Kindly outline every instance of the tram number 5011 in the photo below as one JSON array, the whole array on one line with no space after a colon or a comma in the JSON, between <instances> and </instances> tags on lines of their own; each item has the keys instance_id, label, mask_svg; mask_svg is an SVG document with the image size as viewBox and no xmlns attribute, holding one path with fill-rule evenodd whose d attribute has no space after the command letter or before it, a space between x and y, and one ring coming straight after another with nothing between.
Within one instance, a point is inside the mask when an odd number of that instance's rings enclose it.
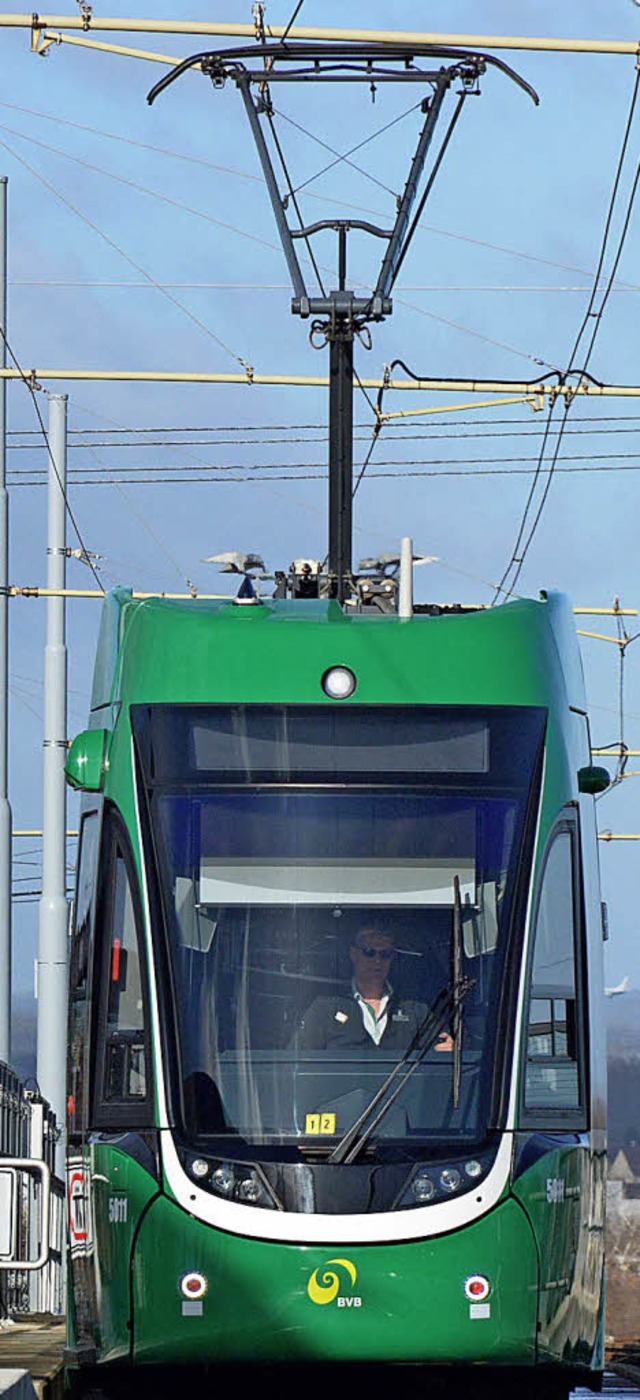
<instances>
[{"instance_id":1,"label":"tram number 5011","mask_svg":"<svg viewBox=\"0 0 640 1400\"><path fill-rule=\"evenodd\" d=\"M126 1223L128 1214L128 1199L124 1196L113 1196L109 1198L108 1212L110 1224L115 1224Z\"/></svg>"}]
</instances>

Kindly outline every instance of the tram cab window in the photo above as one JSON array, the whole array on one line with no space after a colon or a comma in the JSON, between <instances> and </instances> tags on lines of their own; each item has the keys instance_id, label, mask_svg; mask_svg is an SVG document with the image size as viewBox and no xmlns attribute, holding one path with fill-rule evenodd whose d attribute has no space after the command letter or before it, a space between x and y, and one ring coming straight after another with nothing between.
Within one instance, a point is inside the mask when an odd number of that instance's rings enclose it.
<instances>
[{"instance_id":1,"label":"tram cab window","mask_svg":"<svg viewBox=\"0 0 640 1400\"><path fill-rule=\"evenodd\" d=\"M535 919L533 963L529 1004L525 1080L525 1112L533 1111L537 1117L549 1110L552 1118L557 1111L579 1113L584 1101L581 1067L580 1004L580 968L577 951L580 928L580 907L577 893L573 825L563 824L554 837L546 858Z\"/></svg>"},{"instance_id":2,"label":"tram cab window","mask_svg":"<svg viewBox=\"0 0 640 1400\"><path fill-rule=\"evenodd\" d=\"M111 1121L143 1123L149 1096L148 1071L148 1037L144 987L141 927L133 865L125 835L119 821L112 817L106 826L103 848L103 879L98 911L98 923L101 946L98 964L100 971L97 1065L97 1089L98 1115Z\"/></svg>"},{"instance_id":3,"label":"tram cab window","mask_svg":"<svg viewBox=\"0 0 640 1400\"><path fill-rule=\"evenodd\" d=\"M96 878L100 833L100 814L97 809L83 814L81 822L75 899L73 912L70 954L69 1009L68 1041L69 1045L69 1079L68 1083L69 1131L72 1135L82 1132L84 1122L87 1078L87 1045L90 977Z\"/></svg>"}]
</instances>

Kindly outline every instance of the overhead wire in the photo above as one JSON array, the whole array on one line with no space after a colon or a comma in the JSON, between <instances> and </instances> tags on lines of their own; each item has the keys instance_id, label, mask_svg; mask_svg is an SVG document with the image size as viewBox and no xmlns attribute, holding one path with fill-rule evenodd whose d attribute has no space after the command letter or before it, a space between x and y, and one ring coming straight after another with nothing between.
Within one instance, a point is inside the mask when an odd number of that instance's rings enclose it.
<instances>
[{"instance_id":1,"label":"overhead wire","mask_svg":"<svg viewBox=\"0 0 640 1400\"><path fill-rule=\"evenodd\" d=\"M339 165L345 164L397 200L397 192L351 160L351 156L364 148L406 119L410 115L421 108L421 102L413 104L399 115L375 131L344 153L337 152L331 145L303 126L280 108L276 109L279 118L326 151L333 155L335 159L295 188L296 195L300 193ZM365 210L369 213L377 213L377 211Z\"/></svg>"},{"instance_id":2,"label":"overhead wire","mask_svg":"<svg viewBox=\"0 0 640 1400\"><path fill-rule=\"evenodd\" d=\"M640 69L637 69L631 100L606 218L599 257L589 301L569 358L567 370L559 378L559 384L566 384L570 375L577 376L578 384L584 380L604 311L617 269L625 242L640 176L640 162L637 166L635 178L627 202L627 210L603 301L596 315L594 328L581 369L577 372L574 363L586 327L592 314L604 262L633 122L640 81ZM572 398L563 394L564 416L560 425L545 483L532 525L525 540L522 544L540 475L556 400L551 395L547 418L547 429L543 437L539 458L509 561L494 595L494 604L502 592L508 596L511 587L515 588L544 510L559 456Z\"/></svg>"},{"instance_id":3,"label":"overhead wire","mask_svg":"<svg viewBox=\"0 0 640 1400\"><path fill-rule=\"evenodd\" d=\"M289 21L283 33L280 38L280 43L284 44L293 25L302 7L304 0L297 0L297 3Z\"/></svg>"},{"instance_id":4,"label":"overhead wire","mask_svg":"<svg viewBox=\"0 0 640 1400\"><path fill-rule=\"evenodd\" d=\"M114 481L112 483L124 501L128 509L136 518L153 540L156 546L160 548L164 553L180 579L191 593L195 590L192 581L181 568L165 541L156 533L145 515L133 503L121 482ZM89 449L95 458L98 464L97 470L104 472L107 470L98 456L95 446L89 444Z\"/></svg>"},{"instance_id":5,"label":"overhead wire","mask_svg":"<svg viewBox=\"0 0 640 1400\"><path fill-rule=\"evenodd\" d=\"M281 444L281 436L260 438L254 435L268 433L285 434L287 444L326 442L328 436L326 422L291 423L236 423L192 425L184 424L92 428L68 427L69 450L82 449L87 435L99 433L103 439L116 436L131 439L125 442L99 441L93 445L113 449L139 447L139 438L145 438L144 447L229 445ZM405 421L388 421L390 436L399 441L450 440L490 440L541 436L542 429L524 426L522 421L505 418L492 418L485 424L477 419L451 419L443 426L429 420L410 424L411 431L406 431ZM640 415L629 414L582 416L572 413L571 424L589 424L585 427L570 426L566 431L568 436L599 436L637 434L640 430ZM40 436L38 429L12 429L7 432L8 450L14 452L32 450L31 442L10 442L12 438L27 439ZM160 437L180 433L233 434L228 440L220 437L188 439ZM356 421L355 430L368 430L368 423ZM312 433L321 434L316 437L294 437L293 433ZM113 424L114 420L98 412L93 415ZM600 427L599 423L632 425L621 427ZM370 407L374 404L363 385L363 392ZM471 432L457 431L468 426L476 430ZM253 435L245 438L238 436L244 433ZM495 428L507 428L507 431L494 431Z\"/></svg>"},{"instance_id":6,"label":"overhead wire","mask_svg":"<svg viewBox=\"0 0 640 1400\"><path fill-rule=\"evenodd\" d=\"M80 131L188 163L200 165L213 171L262 185L262 177L233 167L223 166L185 151L176 151L150 143L142 142L121 133L111 132L91 125L79 123L55 114L0 100L0 106L31 116ZM575 273L591 279L590 270L499 244L426 223L421 226L423 231L457 241L465 242L510 256ZM350 202L344 206L379 217L381 211L356 205ZM623 282L618 284L619 289L635 291L639 290L638 285ZM312 199L325 198L311 193L307 196ZM343 201L333 199L334 203L340 205ZM306 133L313 139L318 139L311 133Z\"/></svg>"},{"instance_id":7,"label":"overhead wire","mask_svg":"<svg viewBox=\"0 0 640 1400\"><path fill-rule=\"evenodd\" d=\"M42 417L36 395L36 390L21 366L3 327L0 324L0 336L10 357L19 373L29 393L40 427L50 462L61 493L66 511L84 557L99 588L103 587L89 552L86 547L76 519L61 479L56 461L50 445L49 436Z\"/></svg>"},{"instance_id":8,"label":"overhead wire","mask_svg":"<svg viewBox=\"0 0 640 1400\"><path fill-rule=\"evenodd\" d=\"M119 245L82 211L70 201L33 166L15 151L11 147L7 142L0 140L0 145L20 164L26 169L65 207L77 217L121 257L140 273L152 286L202 330L245 370L252 370L247 360L229 347L213 330L157 280L140 264L122 249Z\"/></svg>"},{"instance_id":9,"label":"overhead wire","mask_svg":"<svg viewBox=\"0 0 640 1400\"><path fill-rule=\"evenodd\" d=\"M135 181L75 156L59 148L0 124L0 129L104 177L125 185L149 197L158 199L171 206L276 252L282 252L279 245L241 228L228 223L159 191L155 191ZM160 292L216 341L244 369L251 369L245 358L237 354L170 291L168 284L153 277L71 203L46 181L45 177L7 144L5 148L53 193L63 204L92 228L144 277L146 285ZM509 343L497 340L474 328L468 327L425 308L417 306L403 298L396 298L396 304L488 344L494 345L541 367L553 368L544 358L520 350ZM318 276L316 258L310 253L313 265Z\"/></svg>"}]
</instances>

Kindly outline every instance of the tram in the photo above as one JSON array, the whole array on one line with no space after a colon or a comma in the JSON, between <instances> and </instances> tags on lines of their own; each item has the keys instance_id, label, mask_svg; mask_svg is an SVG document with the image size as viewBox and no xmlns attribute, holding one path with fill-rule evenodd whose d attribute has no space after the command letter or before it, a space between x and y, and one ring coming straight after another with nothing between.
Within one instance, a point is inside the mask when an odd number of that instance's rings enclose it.
<instances>
[{"instance_id":1,"label":"tram","mask_svg":"<svg viewBox=\"0 0 640 1400\"><path fill-rule=\"evenodd\" d=\"M409 618L314 597L216 601L138 600L121 588L104 600L88 729L71 744L65 772L82 797L69 995L68 1172L70 1211L68 1376L79 1391L189 1375L200 1373L211 1387L252 1366L281 1379L313 1363L332 1385L346 1366L351 1387L361 1374L425 1390L455 1366L459 1383L518 1386L518 1395L562 1397L577 1383L599 1390L603 1365L603 1244L605 1121L601 907L593 797L607 777L593 765L577 643L568 601L553 593L488 609L416 608ZM384 969L377 992L357 987L357 961Z\"/></svg>"}]
</instances>

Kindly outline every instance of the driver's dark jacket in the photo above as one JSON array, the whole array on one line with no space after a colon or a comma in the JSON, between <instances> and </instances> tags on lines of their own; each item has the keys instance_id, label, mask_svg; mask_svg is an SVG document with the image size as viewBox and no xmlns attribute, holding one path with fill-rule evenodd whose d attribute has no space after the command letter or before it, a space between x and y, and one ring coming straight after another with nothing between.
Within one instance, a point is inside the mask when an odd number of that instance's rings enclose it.
<instances>
[{"instance_id":1,"label":"driver's dark jacket","mask_svg":"<svg viewBox=\"0 0 640 1400\"><path fill-rule=\"evenodd\" d=\"M428 1010L426 1004L403 999L392 992L387 1007L387 1024L379 1044L375 1044L365 1027L361 1007L352 992L317 997L307 1008L296 1033L295 1044L298 1049L320 1050L360 1049L375 1053L382 1051L400 1054L406 1050Z\"/></svg>"}]
</instances>

